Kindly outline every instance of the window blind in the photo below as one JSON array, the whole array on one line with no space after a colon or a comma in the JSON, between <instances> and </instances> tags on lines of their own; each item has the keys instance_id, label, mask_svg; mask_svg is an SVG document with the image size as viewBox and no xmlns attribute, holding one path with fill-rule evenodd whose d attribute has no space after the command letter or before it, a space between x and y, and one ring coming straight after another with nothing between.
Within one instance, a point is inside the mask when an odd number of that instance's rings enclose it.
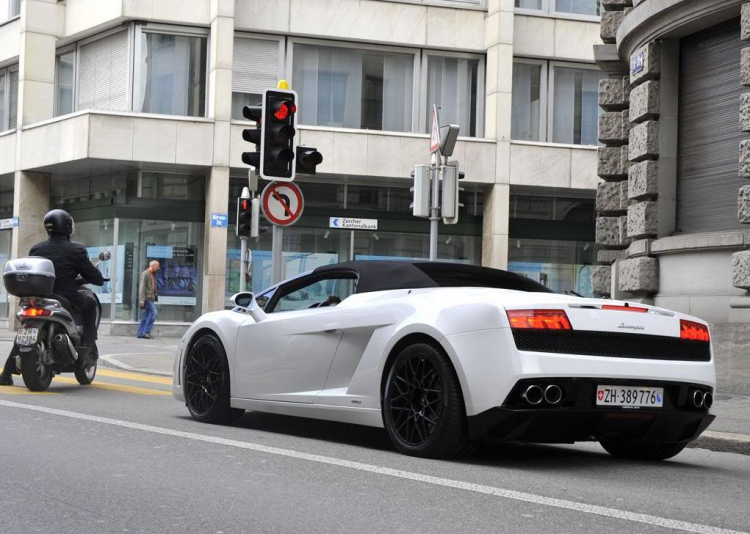
<instances>
[{"instance_id":1,"label":"window blind","mask_svg":"<svg viewBox=\"0 0 750 534\"><path fill-rule=\"evenodd\" d=\"M279 42L274 40L257 39L236 37L234 41L234 49L232 87L233 92L260 94L267 88L275 88L277 84L279 71Z\"/></svg>"},{"instance_id":2,"label":"window blind","mask_svg":"<svg viewBox=\"0 0 750 534\"><path fill-rule=\"evenodd\" d=\"M77 110L91 109L124 111L128 110L127 90L129 69L128 32L123 31L85 45L80 48L80 62L78 80Z\"/></svg>"},{"instance_id":3,"label":"window blind","mask_svg":"<svg viewBox=\"0 0 750 534\"><path fill-rule=\"evenodd\" d=\"M9 72L9 103L8 107L9 119L9 129L15 129L17 126L18 104L18 90L19 70Z\"/></svg>"}]
</instances>

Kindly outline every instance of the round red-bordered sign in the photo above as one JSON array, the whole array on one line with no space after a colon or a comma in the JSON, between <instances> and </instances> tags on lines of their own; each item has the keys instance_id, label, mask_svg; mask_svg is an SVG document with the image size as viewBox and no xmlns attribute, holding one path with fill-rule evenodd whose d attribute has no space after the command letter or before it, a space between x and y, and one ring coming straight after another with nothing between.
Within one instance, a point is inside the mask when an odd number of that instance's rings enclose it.
<instances>
[{"instance_id":1,"label":"round red-bordered sign","mask_svg":"<svg viewBox=\"0 0 750 534\"><path fill-rule=\"evenodd\" d=\"M299 186L292 182L281 182L277 181L269 184L263 191L261 197L261 205L263 213L267 220L273 224L279 226L290 226L297 222L301 217L304 207L304 199Z\"/></svg>"}]
</instances>

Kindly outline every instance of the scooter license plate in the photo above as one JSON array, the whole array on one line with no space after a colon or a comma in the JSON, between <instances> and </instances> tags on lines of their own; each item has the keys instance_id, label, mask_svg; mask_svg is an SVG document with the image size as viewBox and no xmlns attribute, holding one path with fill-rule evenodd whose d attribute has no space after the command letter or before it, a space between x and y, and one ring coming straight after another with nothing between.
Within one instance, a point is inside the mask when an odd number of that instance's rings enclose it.
<instances>
[{"instance_id":1,"label":"scooter license plate","mask_svg":"<svg viewBox=\"0 0 750 534\"><path fill-rule=\"evenodd\" d=\"M29 346L34 345L37 341L39 329L37 328L22 328L17 331L16 343L20 346Z\"/></svg>"}]
</instances>

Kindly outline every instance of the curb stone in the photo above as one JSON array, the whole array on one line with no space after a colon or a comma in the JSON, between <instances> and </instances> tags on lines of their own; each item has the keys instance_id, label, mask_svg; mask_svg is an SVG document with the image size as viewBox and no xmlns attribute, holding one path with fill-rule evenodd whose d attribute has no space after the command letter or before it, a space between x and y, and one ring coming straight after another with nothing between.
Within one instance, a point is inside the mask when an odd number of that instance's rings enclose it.
<instances>
[{"instance_id":1,"label":"curb stone","mask_svg":"<svg viewBox=\"0 0 750 534\"><path fill-rule=\"evenodd\" d=\"M100 356L98 361L101 366L109 368L116 369L123 371L160 376L172 378L173 374L170 372L166 372L152 369L133 367L118 360L105 355Z\"/></svg>"},{"instance_id":2,"label":"curb stone","mask_svg":"<svg viewBox=\"0 0 750 534\"><path fill-rule=\"evenodd\" d=\"M716 452L725 452L746 455L750 455L750 436L742 434L737 434L722 432L706 431L687 446L690 448L698 448L710 450Z\"/></svg>"}]
</instances>

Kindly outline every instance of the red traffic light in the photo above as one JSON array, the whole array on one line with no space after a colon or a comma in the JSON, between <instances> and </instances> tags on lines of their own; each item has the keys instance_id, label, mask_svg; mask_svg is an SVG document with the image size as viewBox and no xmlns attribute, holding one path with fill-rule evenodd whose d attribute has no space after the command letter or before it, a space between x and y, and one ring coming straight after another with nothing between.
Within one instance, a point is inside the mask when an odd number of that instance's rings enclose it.
<instances>
[{"instance_id":1,"label":"red traffic light","mask_svg":"<svg viewBox=\"0 0 750 534\"><path fill-rule=\"evenodd\" d=\"M248 208L248 200L244 199L242 201L242 208L243 210L247 210Z\"/></svg>"},{"instance_id":2,"label":"red traffic light","mask_svg":"<svg viewBox=\"0 0 750 534\"><path fill-rule=\"evenodd\" d=\"M293 103L288 101L284 101L277 105L275 110L273 114L275 118L282 121L287 119L292 114L296 113L297 109L296 105Z\"/></svg>"}]
</instances>

